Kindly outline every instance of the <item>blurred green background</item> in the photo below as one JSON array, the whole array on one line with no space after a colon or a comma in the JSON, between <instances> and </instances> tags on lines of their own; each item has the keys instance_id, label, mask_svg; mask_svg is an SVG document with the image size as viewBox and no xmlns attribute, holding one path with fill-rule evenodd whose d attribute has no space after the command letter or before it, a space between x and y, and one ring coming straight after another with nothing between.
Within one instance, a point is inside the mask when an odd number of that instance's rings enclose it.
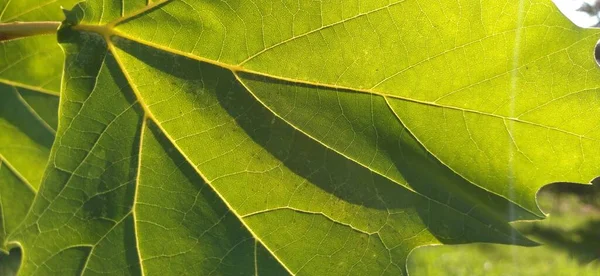
<instances>
[{"instance_id":1,"label":"blurred green background","mask_svg":"<svg viewBox=\"0 0 600 276\"><path fill-rule=\"evenodd\" d=\"M543 188L538 195L538 202L543 211L550 214L548 218L542 221L524 222L514 222L513 226L532 240L545 244L537 247L523 247L504 245L478 244L424 247L415 250L408 260L408 266L411 276L430 275L466 275L470 276L479 275L574 275L578 276L591 275L600 275L600 181L596 180L593 186L564 183L551 184Z\"/></svg>"}]
</instances>

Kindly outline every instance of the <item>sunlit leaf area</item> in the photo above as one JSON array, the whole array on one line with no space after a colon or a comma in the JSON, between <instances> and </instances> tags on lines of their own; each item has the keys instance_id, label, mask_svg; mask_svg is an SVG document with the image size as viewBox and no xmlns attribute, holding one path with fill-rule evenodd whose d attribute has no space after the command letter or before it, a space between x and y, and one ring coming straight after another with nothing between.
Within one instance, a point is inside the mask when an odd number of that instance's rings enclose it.
<instances>
[{"instance_id":1,"label":"sunlit leaf area","mask_svg":"<svg viewBox=\"0 0 600 276\"><path fill-rule=\"evenodd\" d=\"M571 0L468 1L458 0L222 0L0 0L0 275L530 275L600 275L600 187L600 73L597 48L600 4L595 1Z\"/></svg>"}]
</instances>

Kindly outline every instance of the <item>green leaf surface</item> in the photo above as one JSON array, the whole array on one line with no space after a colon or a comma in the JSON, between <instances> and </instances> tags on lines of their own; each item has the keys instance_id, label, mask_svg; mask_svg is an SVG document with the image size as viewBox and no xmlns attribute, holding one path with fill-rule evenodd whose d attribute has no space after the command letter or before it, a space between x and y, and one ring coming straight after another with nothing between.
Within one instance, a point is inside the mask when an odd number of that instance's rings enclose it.
<instances>
[{"instance_id":1,"label":"green leaf surface","mask_svg":"<svg viewBox=\"0 0 600 276\"><path fill-rule=\"evenodd\" d=\"M0 41L0 216L2 220L0 235L0 250L6 250L5 237L16 228L26 215L34 195L40 184L48 158L58 120L57 113L59 101L58 97L64 57L54 35L48 34ZM50 1L20 1L0 0L0 23L53 20L61 20L64 16L59 5L72 5L77 2L72 0Z\"/></svg>"},{"instance_id":2,"label":"green leaf surface","mask_svg":"<svg viewBox=\"0 0 600 276\"><path fill-rule=\"evenodd\" d=\"M599 32L579 30L564 18L549 1L538 0L513 2L421 1L178 1L172 0L145 5L145 1L91 1L79 4L70 12L58 38L66 52L59 124L44 182L25 221L12 237L24 248L23 275L138 274L299 274L322 275L355 274L406 274L406 258L414 248L425 245L477 242L533 244L514 231L507 222L542 216L534 200L538 188L553 181L587 182L600 174L598 138L598 72L591 53Z\"/></svg>"}]
</instances>

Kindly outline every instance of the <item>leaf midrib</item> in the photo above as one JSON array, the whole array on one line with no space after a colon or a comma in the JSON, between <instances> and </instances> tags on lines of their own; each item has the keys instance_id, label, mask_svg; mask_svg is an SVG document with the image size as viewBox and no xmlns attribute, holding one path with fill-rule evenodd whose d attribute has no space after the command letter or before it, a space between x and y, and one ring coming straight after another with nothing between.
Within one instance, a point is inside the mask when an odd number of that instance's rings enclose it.
<instances>
[{"instance_id":1,"label":"leaf midrib","mask_svg":"<svg viewBox=\"0 0 600 276\"><path fill-rule=\"evenodd\" d=\"M6 79L0 78L0 83L6 84L6 85L15 87L22 88L41 93L41 94L45 94L57 97L59 97L59 96L58 92L53 91L39 86L35 86L22 83L8 80Z\"/></svg>"},{"instance_id":2,"label":"leaf midrib","mask_svg":"<svg viewBox=\"0 0 600 276\"><path fill-rule=\"evenodd\" d=\"M113 55L114 59L123 73L135 96L144 113L145 118L143 118L144 121L148 119L152 120L154 124L165 136L177 150L186 161L190 164L194 164L181 148L173 141L175 141L156 119L150 110L134 84L131 77L117 54L111 41L107 39L106 42L109 50ZM285 263L278 258L275 254L252 230L243 219L236 209L232 207L229 203L213 185L209 179L195 166L191 166L194 170L206 183L215 193L240 222L248 231L256 241L260 242L271 255L292 275L294 275L290 268L287 267ZM138 236L137 227L134 230L136 238ZM134 202L133 210L135 210L136 202ZM136 239L136 243L139 249L139 243ZM140 259L141 261L141 254L139 254ZM140 148L144 145L140 144ZM141 160L137 161L141 164ZM138 178L139 176L139 168L138 170ZM136 190L136 196L137 194L137 188Z\"/></svg>"},{"instance_id":3,"label":"leaf midrib","mask_svg":"<svg viewBox=\"0 0 600 276\"><path fill-rule=\"evenodd\" d=\"M362 89L324 83L315 82L278 76L245 68L241 66L222 62L194 55L147 41L135 38L115 29L113 23L109 23L105 25L92 25L84 24L73 26L73 29L81 31L95 32L103 36L108 43L112 44L112 37L120 37L159 50L216 66L231 71L241 84L245 86L245 84L240 78L240 74L247 74L253 76L267 78L293 84L324 88L331 90L366 94L380 96L386 101L386 105L391 109L395 117L404 125L403 121L393 109L390 104L388 99L395 99L432 107L449 109L484 116L500 119L504 121L511 121L527 125L534 127L538 127L566 134L582 139L598 142L600 141L594 138L555 127L545 125L538 123L517 118L500 115L481 111L452 106L395 95L389 94L367 89ZM288 121L284 119L284 121L294 128L317 142L350 160L387 179L407 189L428 199L441 204L457 211L456 209L441 202L434 200L427 196L412 189L408 184L404 184L353 159L337 150L331 148L312 136L300 130ZM442 161L439 157L424 146L423 142L415 137L421 146L430 154L455 174L466 181L486 191L501 197L516 205L521 207L529 213L537 217L542 216L539 210L533 211L516 202L481 185L475 183L452 168ZM155 5L151 8L146 8L143 12L151 11L155 7L173 0L168 0ZM259 99L246 87L247 90L260 102L266 107L266 105ZM405 126L409 132L414 138L414 134L409 128ZM496 213L493 210L488 209L491 215ZM562 51L565 49L560 49L550 54ZM282 119L279 115L271 110L276 116ZM128 18L118 21L120 22L127 21ZM142 107L148 112L147 107Z\"/></svg>"},{"instance_id":4,"label":"leaf midrib","mask_svg":"<svg viewBox=\"0 0 600 276\"><path fill-rule=\"evenodd\" d=\"M309 135L275 113L257 97L251 91L240 78L240 74L246 74L296 84L323 88L331 90L375 95L383 97L396 118L402 123L401 119L393 110L389 103L389 98L440 108L444 108L507 120L553 130L578 137L596 141L595 139L561 129L511 117L452 106L395 95L384 93L369 89L363 89L331 84L315 82L278 76L245 68L239 64L235 65L195 55L136 38L116 29L116 26L140 15L170 3L175 0L166 0L153 3L135 12L103 25L81 24L72 27L76 30L98 33L102 36L109 46L110 51L114 53L112 37L119 37L166 52L209 64L231 71L240 83L260 102L271 111L274 115L283 120L292 127L327 148L373 172L427 199L462 213L454 208L416 191L406 183L402 183L357 161L341 152L326 145L321 141ZM181 150L153 116L147 105L143 103L143 97L132 87L146 116L154 121L155 123L185 158L190 161L183 151ZM456 175L475 186L504 198L516 205L524 207L501 195L474 183L450 168ZM115 57L123 72L127 75L126 71L115 53ZM438 157L430 151L419 141L421 145L433 156L441 162ZM522 208L533 215L539 216L536 212ZM129 83L133 83L128 75ZM490 214L495 214L492 209ZM449 167L443 161L444 166ZM408 130L413 136L412 131ZM220 194L218 195L225 201ZM555 52L565 50L561 49ZM208 182L206 178L202 176Z\"/></svg>"},{"instance_id":5,"label":"leaf midrib","mask_svg":"<svg viewBox=\"0 0 600 276\"><path fill-rule=\"evenodd\" d=\"M139 105L142 109L145 117L144 120L152 120L154 124L161 132L170 141L173 146L189 164L194 164L183 149L179 146L166 130L155 117L139 92L137 87L126 69L118 54L116 54L115 47L109 36L105 36L105 40L110 51L130 86L136 98ZM240 215L236 209L231 206L228 200L216 189L212 183L197 166L192 166L195 172L202 178L240 222L249 232L256 241L262 244L265 249L292 275L296 275L292 271L275 253L271 248L256 235L250 226L245 222L244 218L259 213L263 213L271 210L265 210L258 212L244 215ZM483 225L487 224L472 216L444 203L431 198L410 188L407 184L403 185L396 180L392 179L384 174L376 171L365 165L324 144L320 141L298 129L292 124L285 120L284 121L293 128L314 140L318 143L344 157L385 178L430 201L446 207L460 214L468 216L475 220ZM341 225L349 227L353 230L364 234L368 234L364 230L358 229L351 225L334 220L328 216L324 215L324 217ZM492 209L490 214L495 220L502 221ZM232 71L234 75L243 86L244 84L239 78L237 71ZM252 96L260 102L252 92L245 87ZM383 240L376 231L376 234L383 243ZM274 115L283 120L279 115L273 112ZM509 235L502 232L497 232L502 235ZM137 236L137 227L135 231ZM457 174L461 178L463 177ZM467 180L470 183L475 184Z\"/></svg>"},{"instance_id":6,"label":"leaf midrib","mask_svg":"<svg viewBox=\"0 0 600 276\"><path fill-rule=\"evenodd\" d=\"M231 71L241 84L245 84L240 78L240 73L264 77L296 84L307 85L336 90L341 91L370 94L380 96L384 98L389 108L388 98L394 98L407 101L436 107L453 109L506 119L511 119L499 115L482 112L475 110L468 110L456 107L440 105L436 103L423 101L374 91L307 81L276 76L261 72L246 69L239 65L233 65L216 61L193 55L137 39L129 36L114 29L115 22L103 26L95 25L76 25L74 29L99 33L104 37L108 47L129 83L138 101L139 105L143 110L145 115L144 122L150 118L172 144L179 152L188 163L193 164L182 149L174 142L174 140L162 126L154 117L135 86L115 51L114 46L111 40L112 36L118 36L167 52L202 62L212 64ZM281 265L291 274L293 274L289 268L277 256L252 230L246 223L243 218L254 214L240 216L237 212L221 194L215 189L211 183L196 166L192 166L198 175L204 179L207 183L251 234L256 242L260 242ZM393 182L398 184L427 199L452 209L461 214L467 215L446 204L439 202L413 190L407 185L403 185L397 181L392 179L345 155L336 150L332 149L313 137L301 131L288 121L284 120L290 126L337 153L378 174ZM134 16L150 10L159 5L171 1L167 0L147 7L140 12L134 14L120 19L117 23L124 21ZM136 250L140 259L140 268L143 269L139 247L139 243L136 239ZM131 213L135 220L136 194ZM534 123L520 120L513 118L519 122L536 125ZM360 229L356 229L351 225L344 225L361 232ZM256 99L260 101L247 87L246 88ZM134 231L138 237L137 227L135 227ZM263 212L267 212L272 210L264 210ZM578 134L571 133L573 136ZM327 216L324 217L331 219Z\"/></svg>"},{"instance_id":7,"label":"leaf midrib","mask_svg":"<svg viewBox=\"0 0 600 276\"><path fill-rule=\"evenodd\" d=\"M293 128L328 149L380 176L402 187L431 201L449 208L461 214L466 214L449 205L434 199L411 188L408 183L401 183L399 180L390 178L386 174L373 169L368 166L325 144L319 140L298 128L294 125L280 116L261 101L245 84L240 78L239 73L247 73L278 79L269 75L244 69L240 67L204 59L181 52L164 50L171 53L214 65L230 70L236 78L253 97L269 110L277 117L285 122ZM150 110L148 105L144 102L143 98L139 93L123 64L114 50L114 46L110 38L113 34L106 35L103 30L99 30L104 37L109 47L126 78L130 84L146 117L154 122L154 123L182 155L189 164L194 164L163 127ZM211 183L196 166L193 166L196 171L211 187L235 214L241 221L244 216L240 216L235 209L231 207L226 199L213 187ZM506 198L480 186L467 179L453 170L455 174L473 185L504 198ZM485 208L497 221L502 221L493 209ZM161 50L161 48L149 43L139 42L141 44ZM387 101L386 103L398 120L401 121L397 114L393 110ZM306 82L307 85L320 86L317 84ZM538 215L525 208L523 209L536 216ZM337 88L338 90L342 89L353 91L351 88ZM97 26L93 26L95 32L98 32ZM87 25L79 25L86 29ZM507 199L513 204L520 205ZM481 223L486 224L473 217L472 217ZM327 87L327 85L321 85L321 87ZM283 77L279 80L285 80ZM377 95L377 93L368 93ZM260 242L267 247L262 241ZM383 95L379 95L386 99ZM431 152L426 150L434 156Z\"/></svg>"},{"instance_id":8,"label":"leaf midrib","mask_svg":"<svg viewBox=\"0 0 600 276\"><path fill-rule=\"evenodd\" d=\"M170 48L154 43L136 38L114 28L113 22L105 25L91 25L83 24L74 26L75 30L85 31L99 33L104 37L106 41L111 41L112 36L119 37L166 52L177 55L182 56L198 61L214 65L232 72L238 77L240 73L258 77L262 77L298 85L302 85L323 88L330 90L358 93L380 96L384 98L389 98L439 108L454 110L511 121L523 124L552 130L584 139L599 142L600 140L563 129L513 117L505 116L493 113L441 104L434 101L426 101L382 92L370 89L364 89L334 84L323 83L274 75L246 68L240 65L235 65L195 55L175 49ZM173 0L169 0L159 3L164 4ZM556 53L565 50L561 49L553 53ZM153 9L145 9L144 12L149 11ZM558 100L554 98L552 101ZM532 110L524 112L527 113Z\"/></svg>"}]
</instances>

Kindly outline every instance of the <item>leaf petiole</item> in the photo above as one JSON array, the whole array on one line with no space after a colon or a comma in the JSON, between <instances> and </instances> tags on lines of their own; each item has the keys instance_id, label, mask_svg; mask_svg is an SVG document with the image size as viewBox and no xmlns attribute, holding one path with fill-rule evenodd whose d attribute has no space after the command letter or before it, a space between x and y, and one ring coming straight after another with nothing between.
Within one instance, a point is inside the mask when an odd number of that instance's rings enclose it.
<instances>
[{"instance_id":1,"label":"leaf petiole","mask_svg":"<svg viewBox=\"0 0 600 276\"><path fill-rule=\"evenodd\" d=\"M20 22L0 23L0 41L22 37L37 35L46 34L56 33L61 23L62 22L56 21L40 21L38 22Z\"/></svg>"}]
</instances>

